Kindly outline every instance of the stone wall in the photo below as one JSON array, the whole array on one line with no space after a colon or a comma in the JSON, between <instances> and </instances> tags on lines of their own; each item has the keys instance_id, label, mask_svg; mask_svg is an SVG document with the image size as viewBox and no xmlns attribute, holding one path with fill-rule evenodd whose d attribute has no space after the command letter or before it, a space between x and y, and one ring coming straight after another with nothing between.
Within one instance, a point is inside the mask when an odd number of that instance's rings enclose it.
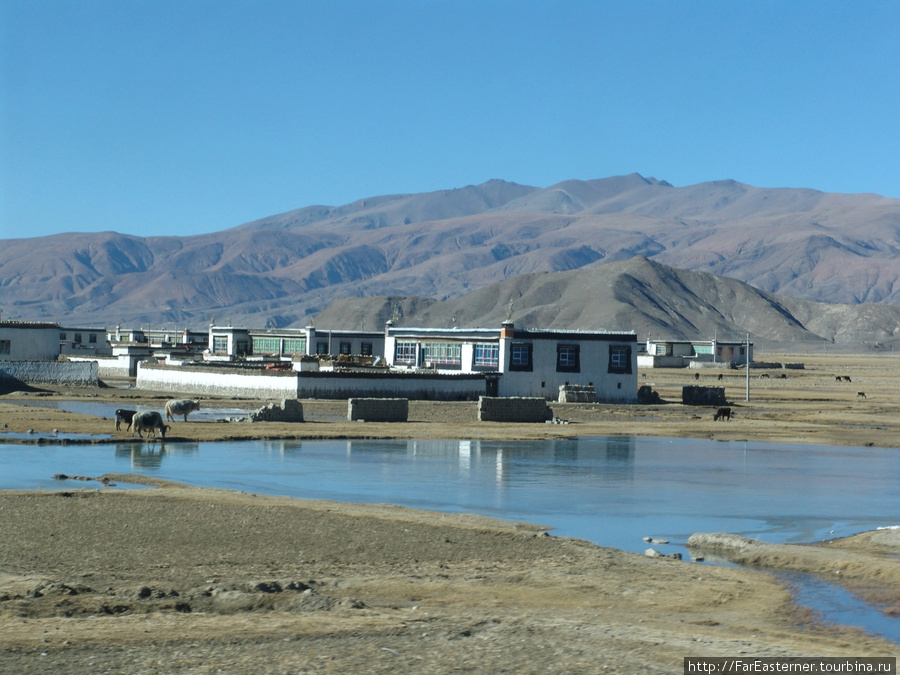
<instances>
[{"instance_id":1,"label":"stone wall","mask_svg":"<svg viewBox=\"0 0 900 675\"><path fill-rule=\"evenodd\" d=\"M406 422L408 418L408 399L402 398L350 398L348 402L348 421L385 422Z\"/></svg>"},{"instance_id":2,"label":"stone wall","mask_svg":"<svg viewBox=\"0 0 900 675\"><path fill-rule=\"evenodd\" d=\"M483 396L479 398L478 413L478 421L543 423L552 419L553 414L545 399L536 397L491 397Z\"/></svg>"},{"instance_id":3,"label":"stone wall","mask_svg":"<svg viewBox=\"0 0 900 675\"><path fill-rule=\"evenodd\" d=\"M585 403L594 403L598 402L596 390L593 386L585 385L575 385L570 384L566 385L560 385L559 392L558 402L563 403L570 403L574 402Z\"/></svg>"},{"instance_id":4,"label":"stone wall","mask_svg":"<svg viewBox=\"0 0 900 675\"><path fill-rule=\"evenodd\" d=\"M688 386L684 386L682 390L682 403L686 405L723 405L727 403L725 396L725 391L724 387Z\"/></svg>"},{"instance_id":5,"label":"stone wall","mask_svg":"<svg viewBox=\"0 0 900 675\"><path fill-rule=\"evenodd\" d=\"M272 403L259 409L252 413L247 417L247 421L252 422L281 422L300 423L304 422L302 403L298 400L294 399L283 399L280 405Z\"/></svg>"},{"instance_id":6,"label":"stone wall","mask_svg":"<svg viewBox=\"0 0 900 675\"><path fill-rule=\"evenodd\" d=\"M97 363L92 361L83 362L39 361L0 361L0 379L20 383L35 385L45 384L56 385L99 386L99 380Z\"/></svg>"}]
</instances>

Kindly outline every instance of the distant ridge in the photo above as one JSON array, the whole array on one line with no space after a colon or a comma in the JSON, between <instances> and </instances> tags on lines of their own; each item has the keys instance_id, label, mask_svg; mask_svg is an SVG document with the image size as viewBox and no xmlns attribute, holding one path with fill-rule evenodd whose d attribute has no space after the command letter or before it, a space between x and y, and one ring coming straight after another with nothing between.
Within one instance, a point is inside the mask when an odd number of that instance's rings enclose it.
<instances>
[{"instance_id":1,"label":"distant ridge","mask_svg":"<svg viewBox=\"0 0 900 675\"><path fill-rule=\"evenodd\" d=\"M900 201L875 195L841 195L806 189L758 188L728 180L678 187L661 180L632 174L587 181L569 180L542 189L494 179L480 185L420 194L373 196L341 206L309 206L209 234L185 237L136 237L111 232L3 240L0 249L0 307L5 318L113 326L117 324L203 325L213 317L238 325L301 326L338 298L381 296L414 297L448 301L520 276L581 270L588 273L639 256L676 269L701 271L746 282L757 289L805 300L846 305L865 303L900 306ZM638 306L636 311L648 321L666 307L664 298L656 298L657 305ZM573 299L565 299L572 307L552 318L559 324L578 320ZM646 288L632 302L651 302ZM659 320L681 326L677 316Z\"/></svg>"},{"instance_id":2,"label":"distant ridge","mask_svg":"<svg viewBox=\"0 0 900 675\"><path fill-rule=\"evenodd\" d=\"M317 325L375 329L391 318L396 324L429 327L495 327L505 320L512 301L514 323L519 327L559 329L633 329L641 340L651 337L677 339L718 339L743 340L748 332L754 340L772 344L836 344L866 349L888 349L895 341L900 348L900 307L881 305L841 305L817 303L761 291L742 282L706 273L680 270L640 257L589 269L555 273L529 274L488 286L460 298L440 302L419 298L346 298L337 300L314 319Z\"/></svg>"}]
</instances>

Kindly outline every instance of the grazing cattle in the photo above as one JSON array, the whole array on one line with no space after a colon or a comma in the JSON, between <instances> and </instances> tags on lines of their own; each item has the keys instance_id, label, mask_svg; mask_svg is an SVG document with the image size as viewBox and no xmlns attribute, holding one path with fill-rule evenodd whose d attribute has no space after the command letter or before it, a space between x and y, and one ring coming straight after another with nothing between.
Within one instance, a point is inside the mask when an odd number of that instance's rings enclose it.
<instances>
[{"instance_id":1,"label":"grazing cattle","mask_svg":"<svg viewBox=\"0 0 900 675\"><path fill-rule=\"evenodd\" d=\"M785 373L781 373L783 374L780 374L780 379L787 379L787 375Z\"/></svg>"},{"instance_id":2,"label":"grazing cattle","mask_svg":"<svg viewBox=\"0 0 900 675\"><path fill-rule=\"evenodd\" d=\"M763 373L759 375L760 380L761 379L764 378L768 379L770 377L768 373Z\"/></svg>"},{"instance_id":3,"label":"grazing cattle","mask_svg":"<svg viewBox=\"0 0 900 675\"><path fill-rule=\"evenodd\" d=\"M694 378L695 376L695 380L699 380L700 376L700 374L699 373L695 373Z\"/></svg>"},{"instance_id":4,"label":"grazing cattle","mask_svg":"<svg viewBox=\"0 0 900 675\"><path fill-rule=\"evenodd\" d=\"M174 415L183 415L185 423L187 420L187 416L190 412L200 409L200 400L179 399L177 400L171 400L166 403L165 408L166 419L174 421Z\"/></svg>"},{"instance_id":5,"label":"grazing cattle","mask_svg":"<svg viewBox=\"0 0 900 675\"><path fill-rule=\"evenodd\" d=\"M835 376L835 381L838 382L842 381L843 377L838 375L839 376Z\"/></svg>"},{"instance_id":6,"label":"grazing cattle","mask_svg":"<svg viewBox=\"0 0 900 675\"><path fill-rule=\"evenodd\" d=\"M170 429L169 425L164 424L162 417L159 412L153 411L144 411L142 412L136 412L132 420L132 438L136 432L142 438L142 432L146 430L149 438L151 434L155 437L158 430L163 440L165 437L165 433Z\"/></svg>"},{"instance_id":7,"label":"grazing cattle","mask_svg":"<svg viewBox=\"0 0 900 675\"><path fill-rule=\"evenodd\" d=\"M718 421L719 419L726 420L730 420L732 416L732 412L731 408L727 407L723 407L718 409L714 416L714 421Z\"/></svg>"},{"instance_id":8,"label":"grazing cattle","mask_svg":"<svg viewBox=\"0 0 900 675\"><path fill-rule=\"evenodd\" d=\"M861 391L858 391L857 394L857 398L865 399L866 397L866 396L865 392Z\"/></svg>"},{"instance_id":9,"label":"grazing cattle","mask_svg":"<svg viewBox=\"0 0 900 675\"><path fill-rule=\"evenodd\" d=\"M719 375L718 373L718 380L721 381L723 380L724 376L721 372Z\"/></svg>"},{"instance_id":10,"label":"grazing cattle","mask_svg":"<svg viewBox=\"0 0 900 675\"><path fill-rule=\"evenodd\" d=\"M120 424L123 422L127 422L126 430L130 429L132 425L132 420L136 410L118 409L116 412L115 422L117 431L120 430Z\"/></svg>"}]
</instances>

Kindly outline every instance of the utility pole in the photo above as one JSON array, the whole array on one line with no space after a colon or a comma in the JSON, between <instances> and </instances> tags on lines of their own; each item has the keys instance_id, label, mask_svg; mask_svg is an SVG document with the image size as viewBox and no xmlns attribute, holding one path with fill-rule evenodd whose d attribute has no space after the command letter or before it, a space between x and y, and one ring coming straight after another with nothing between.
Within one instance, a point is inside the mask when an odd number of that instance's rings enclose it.
<instances>
[{"instance_id":1,"label":"utility pole","mask_svg":"<svg viewBox=\"0 0 900 675\"><path fill-rule=\"evenodd\" d=\"M746 384L745 391L745 400L750 402L750 345L749 334L748 332L746 337L745 358Z\"/></svg>"}]
</instances>

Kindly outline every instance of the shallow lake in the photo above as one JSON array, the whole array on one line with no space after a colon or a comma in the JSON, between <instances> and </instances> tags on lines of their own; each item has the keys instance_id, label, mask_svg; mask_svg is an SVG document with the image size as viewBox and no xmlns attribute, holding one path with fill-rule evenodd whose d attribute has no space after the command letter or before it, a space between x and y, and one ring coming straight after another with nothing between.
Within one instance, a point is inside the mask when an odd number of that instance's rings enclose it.
<instances>
[{"instance_id":1,"label":"shallow lake","mask_svg":"<svg viewBox=\"0 0 900 675\"><path fill-rule=\"evenodd\" d=\"M470 512L553 527L553 534L586 539L602 545L640 553L649 546L641 538L667 539L670 544L654 546L663 553L680 552L689 559L684 543L693 532L730 532L774 543L810 542L900 524L900 449L886 449L616 436L549 441L401 440L260 441L205 443L124 442L111 445L0 445L0 489L68 489L90 487L98 484L51 480L54 474L98 476L104 473L132 472L198 485L297 497L363 503L387 503L448 512Z\"/></svg>"}]
</instances>

